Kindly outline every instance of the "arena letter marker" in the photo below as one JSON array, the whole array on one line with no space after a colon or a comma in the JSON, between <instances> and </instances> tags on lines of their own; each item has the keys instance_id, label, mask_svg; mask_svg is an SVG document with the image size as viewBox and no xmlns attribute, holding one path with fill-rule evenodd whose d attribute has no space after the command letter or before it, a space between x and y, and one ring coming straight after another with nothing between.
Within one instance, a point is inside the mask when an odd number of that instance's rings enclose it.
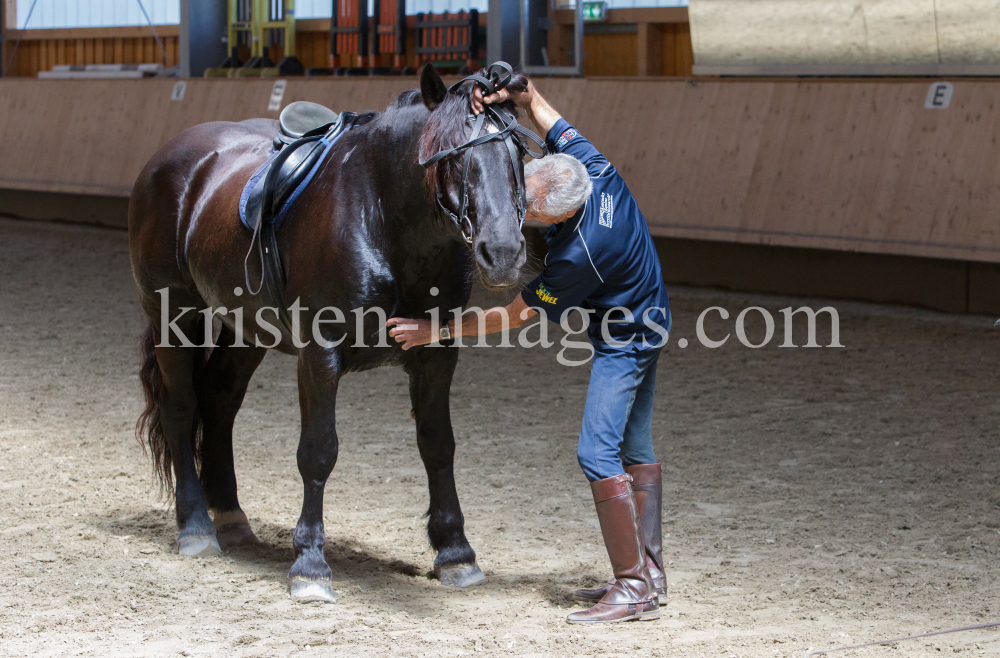
<instances>
[{"instance_id":1,"label":"arena letter marker","mask_svg":"<svg viewBox=\"0 0 1000 658\"><path fill-rule=\"evenodd\" d=\"M274 84L269 101L268 107L268 111L273 112L280 111L287 83L287 80L277 80Z\"/></svg>"}]
</instances>

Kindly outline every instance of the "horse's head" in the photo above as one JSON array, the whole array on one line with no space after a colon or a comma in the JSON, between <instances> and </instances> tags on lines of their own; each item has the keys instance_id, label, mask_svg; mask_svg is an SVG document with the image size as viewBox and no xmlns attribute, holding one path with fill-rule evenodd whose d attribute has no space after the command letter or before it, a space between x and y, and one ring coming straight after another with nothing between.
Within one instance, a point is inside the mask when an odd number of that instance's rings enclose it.
<instances>
[{"instance_id":1,"label":"horse's head","mask_svg":"<svg viewBox=\"0 0 1000 658\"><path fill-rule=\"evenodd\" d=\"M456 230L470 243L481 280L486 287L503 288L516 285L526 260L525 241L520 230L522 218L518 210L519 181L523 181L523 165L524 149L515 133L506 141L499 139L484 142L471 149L458 151L429 165L427 169L427 184L443 210L457 225ZM421 94L424 105L431 111L421 138L420 159L424 161L439 153L466 144L472 135L475 123L470 104L474 82L470 81L450 90L431 65L426 65L421 74ZM528 83L522 75L514 75L506 88L513 90L524 90ZM480 129L480 135L497 132L499 127L486 118ZM500 108L509 115L515 116L515 106L507 101ZM463 204L463 176L467 182L467 202ZM516 148L513 157L509 148ZM484 69L479 75L487 76Z\"/></svg>"}]
</instances>

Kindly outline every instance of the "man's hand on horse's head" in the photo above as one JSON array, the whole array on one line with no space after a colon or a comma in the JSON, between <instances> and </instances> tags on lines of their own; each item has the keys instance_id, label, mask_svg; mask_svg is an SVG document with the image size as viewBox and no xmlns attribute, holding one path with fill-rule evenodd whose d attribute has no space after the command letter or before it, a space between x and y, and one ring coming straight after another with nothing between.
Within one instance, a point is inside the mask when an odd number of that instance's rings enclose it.
<instances>
[{"instance_id":1,"label":"man's hand on horse's head","mask_svg":"<svg viewBox=\"0 0 1000 658\"><path fill-rule=\"evenodd\" d=\"M471 105L473 113L477 115L481 113L486 105L503 102L509 99L521 107L526 110L530 107L535 91L533 83L529 80L527 89L523 92L513 91L506 89L502 89L493 94L484 97L482 88L478 86L474 88L471 100Z\"/></svg>"},{"instance_id":2,"label":"man's hand on horse's head","mask_svg":"<svg viewBox=\"0 0 1000 658\"><path fill-rule=\"evenodd\" d=\"M482 87L476 86L473 91L471 99L471 107L474 114L478 115L484 111L485 105L502 102L510 96L506 90L501 90L491 95L484 97Z\"/></svg>"}]
</instances>

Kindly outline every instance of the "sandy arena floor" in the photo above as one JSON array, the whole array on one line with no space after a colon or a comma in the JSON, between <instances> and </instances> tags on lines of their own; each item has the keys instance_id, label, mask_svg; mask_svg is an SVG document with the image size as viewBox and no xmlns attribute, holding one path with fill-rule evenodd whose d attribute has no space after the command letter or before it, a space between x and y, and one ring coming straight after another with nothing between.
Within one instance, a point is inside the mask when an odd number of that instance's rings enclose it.
<instances>
[{"instance_id":1,"label":"sandy arena floor","mask_svg":"<svg viewBox=\"0 0 1000 658\"><path fill-rule=\"evenodd\" d=\"M256 375L236 428L241 500L264 546L203 560L178 557L172 511L157 495L148 464L132 434L140 403L135 338L141 325L123 231L0 220L0 654L58 656L444 656L467 655L804 656L807 651L1000 620L1000 386L1000 332L989 319L840 302L842 349L781 349L780 307L824 303L688 289L672 290L676 330L661 362L654 436L665 470L665 556L669 561L670 601L660 621L598 627L565 624L572 587L603 580L609 572L587 484L575 461L575 446L589 369L559 366L555 349L465 349L453 391L453 419L459 441L457 477L470 537L489 582L466 591L445 588L427 577L434 556L423 533L427 494L402 371L387 369L350 376L342 387L339 407L340 461L327 488L327 553L340 599L336 605L297 605L288 599L285 575L292 561L291 535L302 493L294 457L299 425L293 358L270 354ZM720 350L694 343L696 316L711 304L731 310L729 323L709 322L712 336L731 331L736 312L755 303L770 308L778 320L778 337L765 349L749 350L732 339ZM833 655L838 656L1000 655L1000 632L992 628ZM693 341L686 350L673 343L680 336Z\"/></svg>"}]
</instances>

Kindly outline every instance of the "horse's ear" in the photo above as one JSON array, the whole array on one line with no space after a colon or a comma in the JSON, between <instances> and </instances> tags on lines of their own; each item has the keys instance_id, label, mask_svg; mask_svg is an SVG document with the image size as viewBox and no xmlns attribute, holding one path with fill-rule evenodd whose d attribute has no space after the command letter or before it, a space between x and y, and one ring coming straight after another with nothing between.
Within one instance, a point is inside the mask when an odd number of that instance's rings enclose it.
<instances>
[{"instance_id":1,"label":"horse's ear","mask_svg":"<svg viewBox=\"0 0 1000 658\"><path fill-rule=\"evenodd\" d=\"M428 62L424 66L421 72L421 93L424 104L429 110L433 111L445 99L448 89L436 71L432 64Z\"/></svg>"}]
</instances>

